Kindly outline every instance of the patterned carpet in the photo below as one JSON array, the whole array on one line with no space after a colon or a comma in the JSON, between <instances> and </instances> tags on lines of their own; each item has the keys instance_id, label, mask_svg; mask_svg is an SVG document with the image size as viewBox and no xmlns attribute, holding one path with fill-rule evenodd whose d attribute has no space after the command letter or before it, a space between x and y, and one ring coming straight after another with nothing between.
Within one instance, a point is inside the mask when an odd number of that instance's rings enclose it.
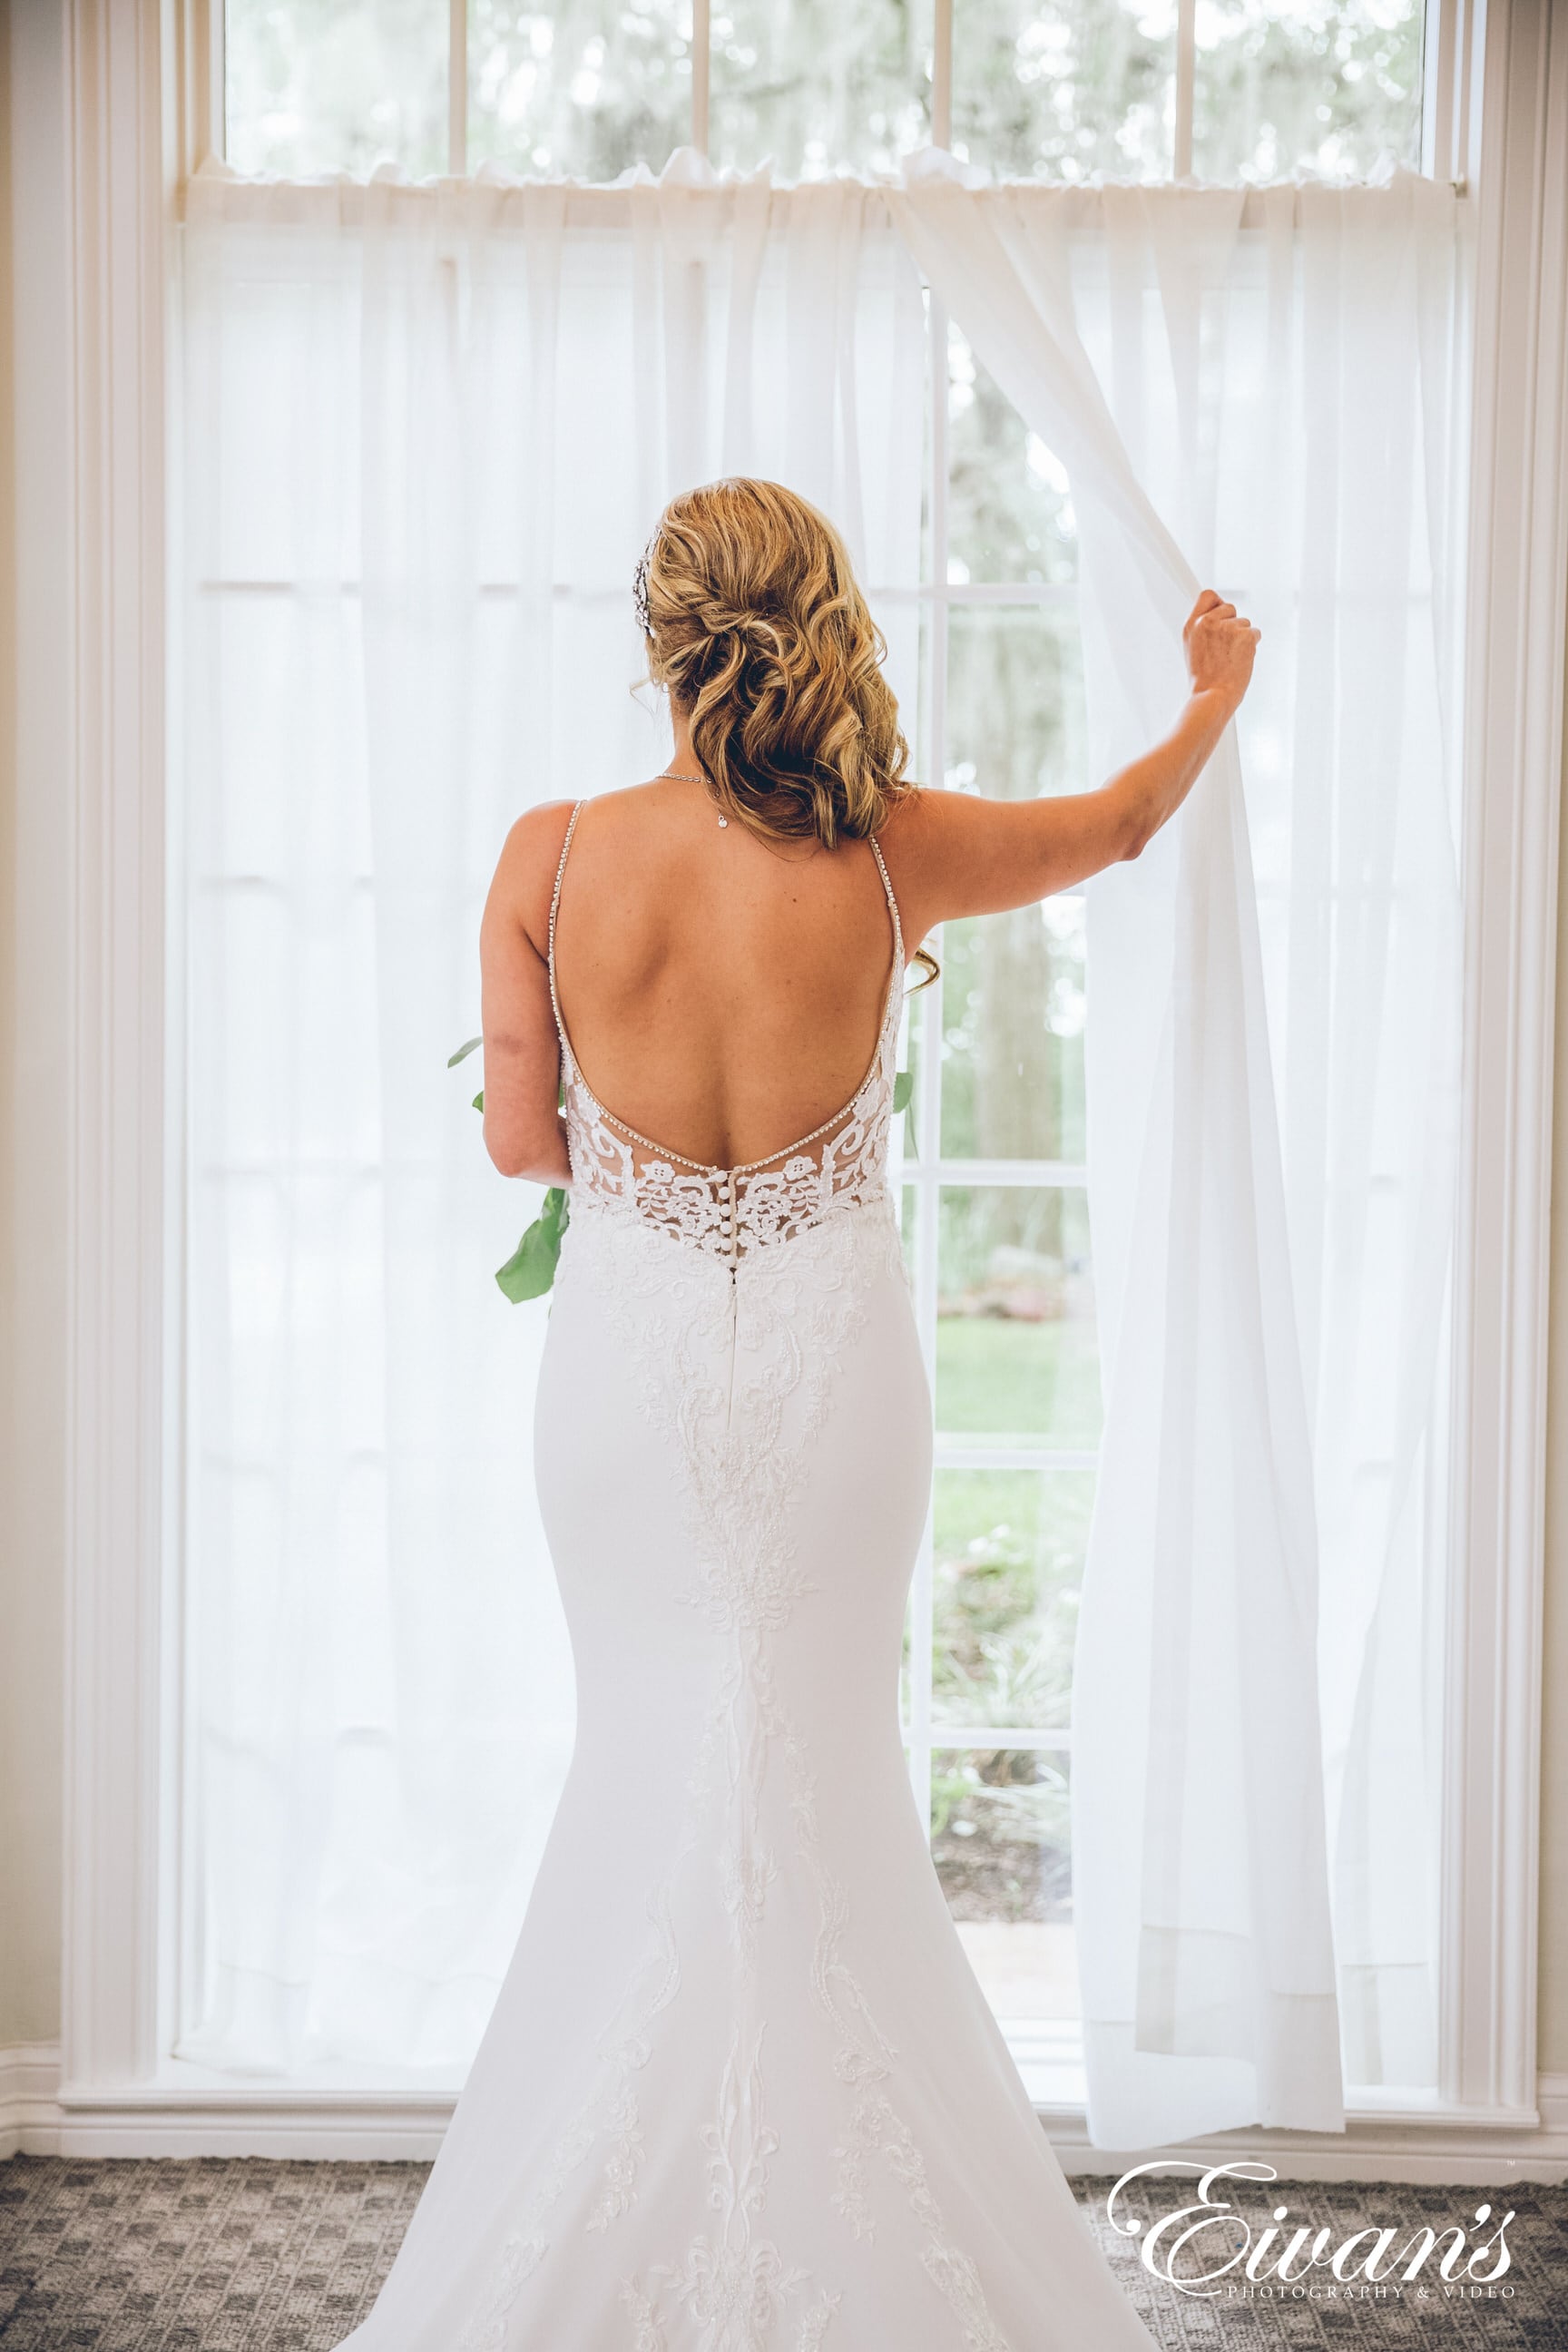
<instances>
[{"instance_id":1,"label":"patterned carpet","mask_svg":"<svg viewBox=\"0 0 1568 2352\"><path fill-rule=\"evenodd\" d=\"M89 2161L19 2157L0 2164L0 2347L18 2352L331 2352L370 2307L427 2175L426 2165L207 2159ZM1506 2192L1390 2184L1249 2183L1235 2200L1256 2237L1279 2202L1289 2207L1289 2228L1329 2229L1331 2251L1357 2228L1394 2228L1397 2249L1425 2222L1436 2231L1467 2226L1477 2243L1496 2226L1474 2223L1478 2204L1516 2214L1506 2233L1512 2265L1488 2299L1417 2284L1381 2300L1201 2301L1142 2270L1135 2243L1115 2235L1104 2211L1109 2179L1084 2179L1072 2184L1126 2291L1165 2352L1237 2347L1474 2347L1474 2352L1568 2352L1568 2189L1518 2186ZM1131 2207L1148 2220L1192 2201L1191 2186L1170 2179ZM897 2352L897 2347L845 2347L845 2352ZM548 2352L600 2352L597 2347L551 2347Z\"/></svg>"}]
</instances>

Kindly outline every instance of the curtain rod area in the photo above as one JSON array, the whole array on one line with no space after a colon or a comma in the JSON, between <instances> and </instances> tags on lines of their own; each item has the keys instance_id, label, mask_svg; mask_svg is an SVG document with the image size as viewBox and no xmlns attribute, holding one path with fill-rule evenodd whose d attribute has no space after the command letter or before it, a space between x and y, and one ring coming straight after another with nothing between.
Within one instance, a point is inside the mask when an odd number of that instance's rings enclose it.
<instances>
[{"instance_id":1,"label":"curtain rod area","mask_svg":"<svg viewBox=\"0 0 1568 2352\"><path fill-rule=\"evenodd\" d=\"M571 229L617 230L631 226L634 196L676 192L685 198L730 195L765 189L773 205L787 208L791 197L839 185L855 185L876 196L900 190L900 181L842 173L807 182L771 184L758 175L714 175L708 182L648 178L630 184L516 178L487 172L462 179L441 176L413 181L389 172L373 183L343 175L298 180L247 178L211 161L174 187L174 215L182 222L190 216L193 194L205 218L283 226L330 220L350 226L363 220L365 196L373 184L395 194L400 205L420 209L480 195L512 200L565 192L564 226ZM1060 184L1028 180L998 180L963 193L1023 195L1049 205L1081 205L1087 213L1104 187L1136 187L1166 199L1194 201L1229 191L1215 184L1150 183ZM1401 169L1388 183L1287 181L1246 185L1239 225L1243 232L1266 226L1268 195L1281 188L1394 197L1406 181L1430 177ZM1447 183L1462 205L1471 194L1463 176Z\"/></svg>"}]
</instances>

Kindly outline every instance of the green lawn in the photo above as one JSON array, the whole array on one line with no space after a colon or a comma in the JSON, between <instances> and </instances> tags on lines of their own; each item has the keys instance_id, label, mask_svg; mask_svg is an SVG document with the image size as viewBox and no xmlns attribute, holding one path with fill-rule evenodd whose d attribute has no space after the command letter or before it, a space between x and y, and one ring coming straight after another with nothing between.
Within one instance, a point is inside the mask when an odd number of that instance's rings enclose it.
<instances>
[{"instance_id":1,"label":"green lawn","mask_svg":"<svg viewBox=\"0 0 1568 2352\"><path fill-rule=\"evenodd\" d=\"M978 1314L941 1318L937 1333L936 1423L940 1433L1011 1435L1078 1446L1098 1443L1101 1415L1097 1340L1092 1322L1085 1318L1033 1321Z\"/></svg>"}]
</instances>

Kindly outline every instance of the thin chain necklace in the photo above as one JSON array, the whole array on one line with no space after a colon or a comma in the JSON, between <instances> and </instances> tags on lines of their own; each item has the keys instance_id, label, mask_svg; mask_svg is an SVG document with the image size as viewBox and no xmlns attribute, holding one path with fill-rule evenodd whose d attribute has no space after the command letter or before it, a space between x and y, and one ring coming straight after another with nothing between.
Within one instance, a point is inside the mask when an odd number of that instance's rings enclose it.
<instances>
[{"instance_id":1,"label":"thin chain necklace","mask_svg":"<svg viewBox=\"0 0 1568 2352\"><path fill-rule=\"evenodd\" d=\"M668 770L661 772L659 780L687 781L696 783L706 783L706 779L700 775L691 775ZM729 820L724 814L721 814L718 818L718 823L721 827L727 827Z\"/></svg>"}]
</instances>

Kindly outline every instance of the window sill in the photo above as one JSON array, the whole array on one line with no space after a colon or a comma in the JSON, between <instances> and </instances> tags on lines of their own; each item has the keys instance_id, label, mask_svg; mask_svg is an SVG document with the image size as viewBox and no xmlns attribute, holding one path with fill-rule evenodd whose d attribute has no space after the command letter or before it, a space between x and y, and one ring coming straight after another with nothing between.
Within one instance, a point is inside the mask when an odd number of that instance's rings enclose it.
<instances>
[{"instance_id":1,"label":"window sill","mask_svg":"<svg viewBox=\"0 0 1568 2352\"><path fill-rule=\"evenodd\" d=\"M0 2159L16 2152L89 2159L114 2157L169 2159L205 2156L329 2160L429 2162L438 2148L456 2098L456 2086L415 2080L268 2084L174 2062L147 2084L94 2089L62 2084L58 2048L41 2044L0 2052ZM1521 2180L1557 2183L1568 2179L1568 2075L1541 2078L1538 2110L1510 2114L1441 2108L1426 2094L1366 2089L1351 2093L1347 2131L1342 2135L1247 2129L1208 2136L1182 2148L1117 2151L1094 2147L1088 2138L1075 2021L1029 2020L1004 2025L1043 2126L1066 2173L1114 2178L1134 2166L1208 2158L1269 2163L1279 2179L1488 2184Z\"/></svg>"}]
</instances>

